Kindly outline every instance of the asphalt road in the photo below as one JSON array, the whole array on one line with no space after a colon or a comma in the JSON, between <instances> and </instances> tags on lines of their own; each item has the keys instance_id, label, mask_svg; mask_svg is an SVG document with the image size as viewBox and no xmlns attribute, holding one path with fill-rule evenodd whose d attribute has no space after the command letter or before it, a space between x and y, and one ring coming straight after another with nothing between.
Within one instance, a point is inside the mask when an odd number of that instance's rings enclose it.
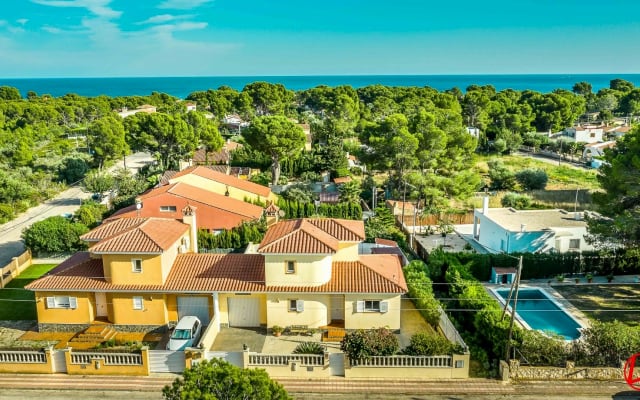
<instances>
[{"instance_id":1,"label":"asphalt road","mask_svg":"<svg viewBox=\"0 0 640 400\"><path fill-rule=\"evenodd\" d=\"M15 219L3 225L0 225L0 266L3 266L10 262L12 258L21 254L25 249L24 244L20 237L23 230L29 227L34 223L45 219L52 216L74 213L81 206L81 201L90 197L92 193L86 193L79 186L75 186L68 189L42 204L31 208L21 214ZM148 153L137 153L126 157L126 165L134 174L141 167L154 160ZM110 168L110 171L123 167L123 160L119 160L114 166Z\"/></svg>"}]
</instances>

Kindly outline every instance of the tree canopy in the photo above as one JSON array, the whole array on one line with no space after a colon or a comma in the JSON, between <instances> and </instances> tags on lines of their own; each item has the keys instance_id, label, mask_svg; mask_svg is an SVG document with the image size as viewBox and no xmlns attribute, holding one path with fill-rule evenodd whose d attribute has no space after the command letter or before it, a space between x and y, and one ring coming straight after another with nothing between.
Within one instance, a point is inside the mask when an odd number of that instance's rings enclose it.
<instances>
[{"instance_id":1,"label":"tree canopy","mask_svg":"<svg viewBox=\"0 0 640 400\"><path fill-rule=\"evenodd\" d=\"M277 184L280 176L281 166L281 161L292 158L301 153L304 147L305 137L303 130L298 126L283 116L265 116L255 118L250 127L244 130L243 134L248 143L254 148L262 151L270 155L272 162L272 184Z\"/></svg>"},{"instance_id":2,"label":"tree canopy","mask_svg":"<svg viewBox=\"0 0 640 400\"><path fill-rule=\"evenodd\" d=\"M590 238L596 244L604 247L615 246L638 249L640 245L640 127L635 127L618 141L616 147L605 151L604 162L599 171L598 179L603 190L594 194L593 199L603 217L593 216L588 220Z\"/></svg>"},{"instance_id":3,"label":"tree canopy","mask_svg":"<svg viewBox=\"0 0 640 400\"><path fill-rule=\"evenodd\" d=\"M272 380L263 369L242 369L234 366L225 361L215 358L210 361L203 360L183 372L182 377L177 378L171 385L163 387L163 398L167 400L203 399L212 400L290 400L291 398L280 384Z\"/></svg>"}]
</instances>

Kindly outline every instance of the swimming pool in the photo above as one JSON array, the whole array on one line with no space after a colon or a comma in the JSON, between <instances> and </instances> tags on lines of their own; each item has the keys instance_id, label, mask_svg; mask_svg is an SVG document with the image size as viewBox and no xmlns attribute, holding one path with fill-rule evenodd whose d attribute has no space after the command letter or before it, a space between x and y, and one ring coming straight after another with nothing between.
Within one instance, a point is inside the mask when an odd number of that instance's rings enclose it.
<instances>
[{"instance_id":1,"label":"swimming pool","mask_svg":"<svg viewBox=\"0 0 640 400\"><path fill-rule=\"evenodd\" d=\"M546 292L538 288L521 288L518 293L518 298L516 310L516 316L521 323L531 329L553 332L562 336L569 340L577 339L580 335L580 331L581 325L576 322L570 315L548 296ZM509 289L494 289L503 306L509 294ZM510 302L510 306L513 306L514 300L513 297Z\"/></svg>"}]
</instances>

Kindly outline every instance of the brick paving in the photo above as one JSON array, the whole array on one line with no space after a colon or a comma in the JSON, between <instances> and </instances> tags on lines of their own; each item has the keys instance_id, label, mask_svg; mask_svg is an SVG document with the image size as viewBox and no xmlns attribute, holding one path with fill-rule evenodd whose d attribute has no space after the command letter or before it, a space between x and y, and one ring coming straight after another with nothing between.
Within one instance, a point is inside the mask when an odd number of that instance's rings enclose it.
<instances>
[{"instance_id":1,"label":"brick paving","mask_svg":"<svg viewBox=\"0 0 640 400\"><path fill-rule=\"evenodd\" d=\"M570 398L580 395L613 395L624 392L628 393L629 389L623 382L608 382L592 381L574 382L570 381L505 383L496 380L482 379L448 380L417 380L349 379L334 377L333 378L311 379L275 378L291 393L357 393L435 395L455 395L502 396L507 399L511 396L527 394L536 395L540 397L566 395ZM0 387L8 389L27 389L64 390L62 389L160 392L163 386L171 383L178 375L170 374L157 374L147 377L103 376L72 376L59 374L47 375L28 375L8 374L0 374Z\"/></svg>"}]
</instances>

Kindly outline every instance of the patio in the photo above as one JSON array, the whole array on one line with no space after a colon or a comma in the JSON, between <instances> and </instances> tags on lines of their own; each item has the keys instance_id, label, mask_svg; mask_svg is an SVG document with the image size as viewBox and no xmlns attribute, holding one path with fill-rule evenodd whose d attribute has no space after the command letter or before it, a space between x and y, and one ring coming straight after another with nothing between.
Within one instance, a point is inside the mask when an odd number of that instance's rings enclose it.
<instances>
[{"instance_id":1,"label":"patio","mask_svg":"<svg viewBox=\"0 0 640 400\"><path fill-rule=\"evenodd\" d=\"M232 328L221 328L210 351L242 351L245 344L253 352L268 354L290 354L301 342L316 342L326 347L329 353L340 352L340 342L322 342L322 332L317 332L310 335L283 335L279 337L268 334L265 328ZM426 323L414 305L409 299L403 298L401 305L401 330L397 336L401 348L408 346L412 335L419 332L433 331L432 327Z\"/></svg>"}]
</instances>

